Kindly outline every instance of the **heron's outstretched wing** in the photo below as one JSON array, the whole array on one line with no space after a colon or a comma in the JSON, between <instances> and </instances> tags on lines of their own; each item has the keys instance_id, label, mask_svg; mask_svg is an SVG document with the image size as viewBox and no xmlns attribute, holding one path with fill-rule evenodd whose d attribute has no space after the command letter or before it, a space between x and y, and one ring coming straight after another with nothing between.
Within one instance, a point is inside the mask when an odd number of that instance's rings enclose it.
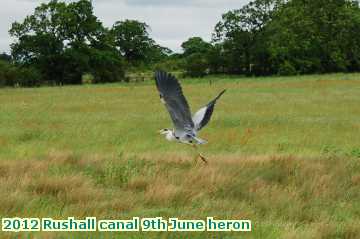
<instances>
[{"instance_id":1,"label":"heron's outstretched wing","mask_svg":"<svg viewBox=\"0 0 360 239\"><path fill-rule=\"evenodd\" d=\"M222 95L226 90L223 90L219 95L205 106L203 107L195 113L192 119L194 123L195 127L195 130L198 131L200 130L209 122L213 112L216 102Z\"/></svg>"},{"instance_id":2,"label":"heron's outstretched wing","mask_svg":"<svg viewBox=\"0 0 360 239\"><path fill-rule=\"evenodd\" d=\"M157 71L155 74L156 85L158 90L160 94L161 99L165 105L169 113L175 127L176 131L189 132L193 132L194 124L192 120L189 106L182 92L182 89L176 78L172 75L162 71Z\"/></svg>"}]
</instances>

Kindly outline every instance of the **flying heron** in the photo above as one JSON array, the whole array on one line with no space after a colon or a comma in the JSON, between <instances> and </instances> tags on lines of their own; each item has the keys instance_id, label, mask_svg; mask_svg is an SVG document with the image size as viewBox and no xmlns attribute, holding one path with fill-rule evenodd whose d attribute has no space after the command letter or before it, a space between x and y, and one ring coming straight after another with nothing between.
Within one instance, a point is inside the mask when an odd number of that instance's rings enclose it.
<instances>
[{"instance_id":1,"label":"flying heron","mask_svg":"<svg viewBox=\"0 0 360 239\"><path fill-rule=\"evenodd\" d=\"M164 129L160 130L160 134L164 135L168 141L175 141L193 146L197 150L197 145L205 144L207 141L197 137L197 133L210 121L216 102L226 90L224 90L215 98L199 110L191 118L191 114L189 106L182 92L182 88L177 80L174 76L163 71L157 71L155 74L156 85L159 92L162 103L164 103L169 113L175 129ZM206 164L207 162L206 158L202 154L197 151L198 155Z\"/></svg>"}]
</instances>

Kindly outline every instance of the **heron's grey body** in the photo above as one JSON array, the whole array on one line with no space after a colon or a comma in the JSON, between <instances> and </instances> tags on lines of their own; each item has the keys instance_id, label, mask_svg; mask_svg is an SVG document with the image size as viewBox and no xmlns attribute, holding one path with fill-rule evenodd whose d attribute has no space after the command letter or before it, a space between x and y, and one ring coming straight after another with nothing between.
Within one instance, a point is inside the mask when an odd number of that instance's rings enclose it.
<instances>
[{"instance_id":1,"label":"heron's grey body","mask_svg":"<svg viewBox=\"0 0 360 239\"><path fill-rule=\"evenodd\" d=\"M176 78L172 75L162 71L157 71L155 74L156 85L159 92L161 100L165 105L169 113L175 129L164 129L159 132L165 135L167 140L172 141L177 141L183 143L195 145L196 144L205 144L206 141L197 137L197 133L209 122L215 106L216 102L226 90L224 90L214 99L195 113L193 117L191 115L190 108L182 92L182 89Z\"/></svg>"}]
</instances>

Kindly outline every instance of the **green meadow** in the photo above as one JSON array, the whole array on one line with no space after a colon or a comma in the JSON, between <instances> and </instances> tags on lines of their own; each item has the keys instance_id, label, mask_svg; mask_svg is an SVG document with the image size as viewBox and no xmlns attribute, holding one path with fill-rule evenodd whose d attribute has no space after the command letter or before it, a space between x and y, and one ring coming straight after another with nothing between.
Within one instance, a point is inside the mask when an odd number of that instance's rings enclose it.
<instances>
[{"instance_id":1,"label":"green meadow","mask_svg":"<svg viewBox=\"0 0 360 239\"><path fill-rule=\"evenodd\" d=\"M248 219L252 221L253 232L240 233L236 232L148 233L112 233L108 232L80 233L53 232L49 233L0 233L0 238L228 238L359 238L360 232L360 74L332 74L308 76L249 78L221 76L198 79L182 79L183 90L193 112L207 103L223 89L228 90L217 103L211 122L199 133L201 138L206 139L209 143L200 147L200 151L208 158L209 164L205 165L199 160L191 147L167 141L158 133L159 129L172 127L168 113L160 100L153 80L139 83L10 89L0 89L0 217L31 217L63 219L70 217L82 218L92 216L101 219L126 219L134 217L177 217L183 219L205 219L209 216L219 219Z\"/></svg>"}]
</instances>

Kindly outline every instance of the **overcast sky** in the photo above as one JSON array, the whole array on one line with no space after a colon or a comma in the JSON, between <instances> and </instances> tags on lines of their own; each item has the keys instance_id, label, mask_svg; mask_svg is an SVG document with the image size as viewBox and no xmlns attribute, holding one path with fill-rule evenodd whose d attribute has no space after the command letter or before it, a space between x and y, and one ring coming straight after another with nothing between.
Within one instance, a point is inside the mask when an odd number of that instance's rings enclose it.
<instances>
[{"instance_id":1,"label":"overcast sky","mask_svg":"<svg viewBox=\"0 0 360 239\"><path fill-rule=\"evenodd\" d=\"M110 27L116 20L134 19L146 22L151 28L150 34L158 43L175 51L179 51L182 42L193 36L199 36L206 40L210 40L213 29L216 23L221 19L221 15L229 10L240 8L250 0L152 0L93 0L95 15L99 17L105 26ZM49 2L44 0L34 1L36 0L1 0L0 11L1 20L0 21L0 52L4 51L9 52L9 46L12 40L9 36L8 31L13 21L22 21L26 15L32 14L35 7L43 2Z\"/></svg>"}]
</instances>

